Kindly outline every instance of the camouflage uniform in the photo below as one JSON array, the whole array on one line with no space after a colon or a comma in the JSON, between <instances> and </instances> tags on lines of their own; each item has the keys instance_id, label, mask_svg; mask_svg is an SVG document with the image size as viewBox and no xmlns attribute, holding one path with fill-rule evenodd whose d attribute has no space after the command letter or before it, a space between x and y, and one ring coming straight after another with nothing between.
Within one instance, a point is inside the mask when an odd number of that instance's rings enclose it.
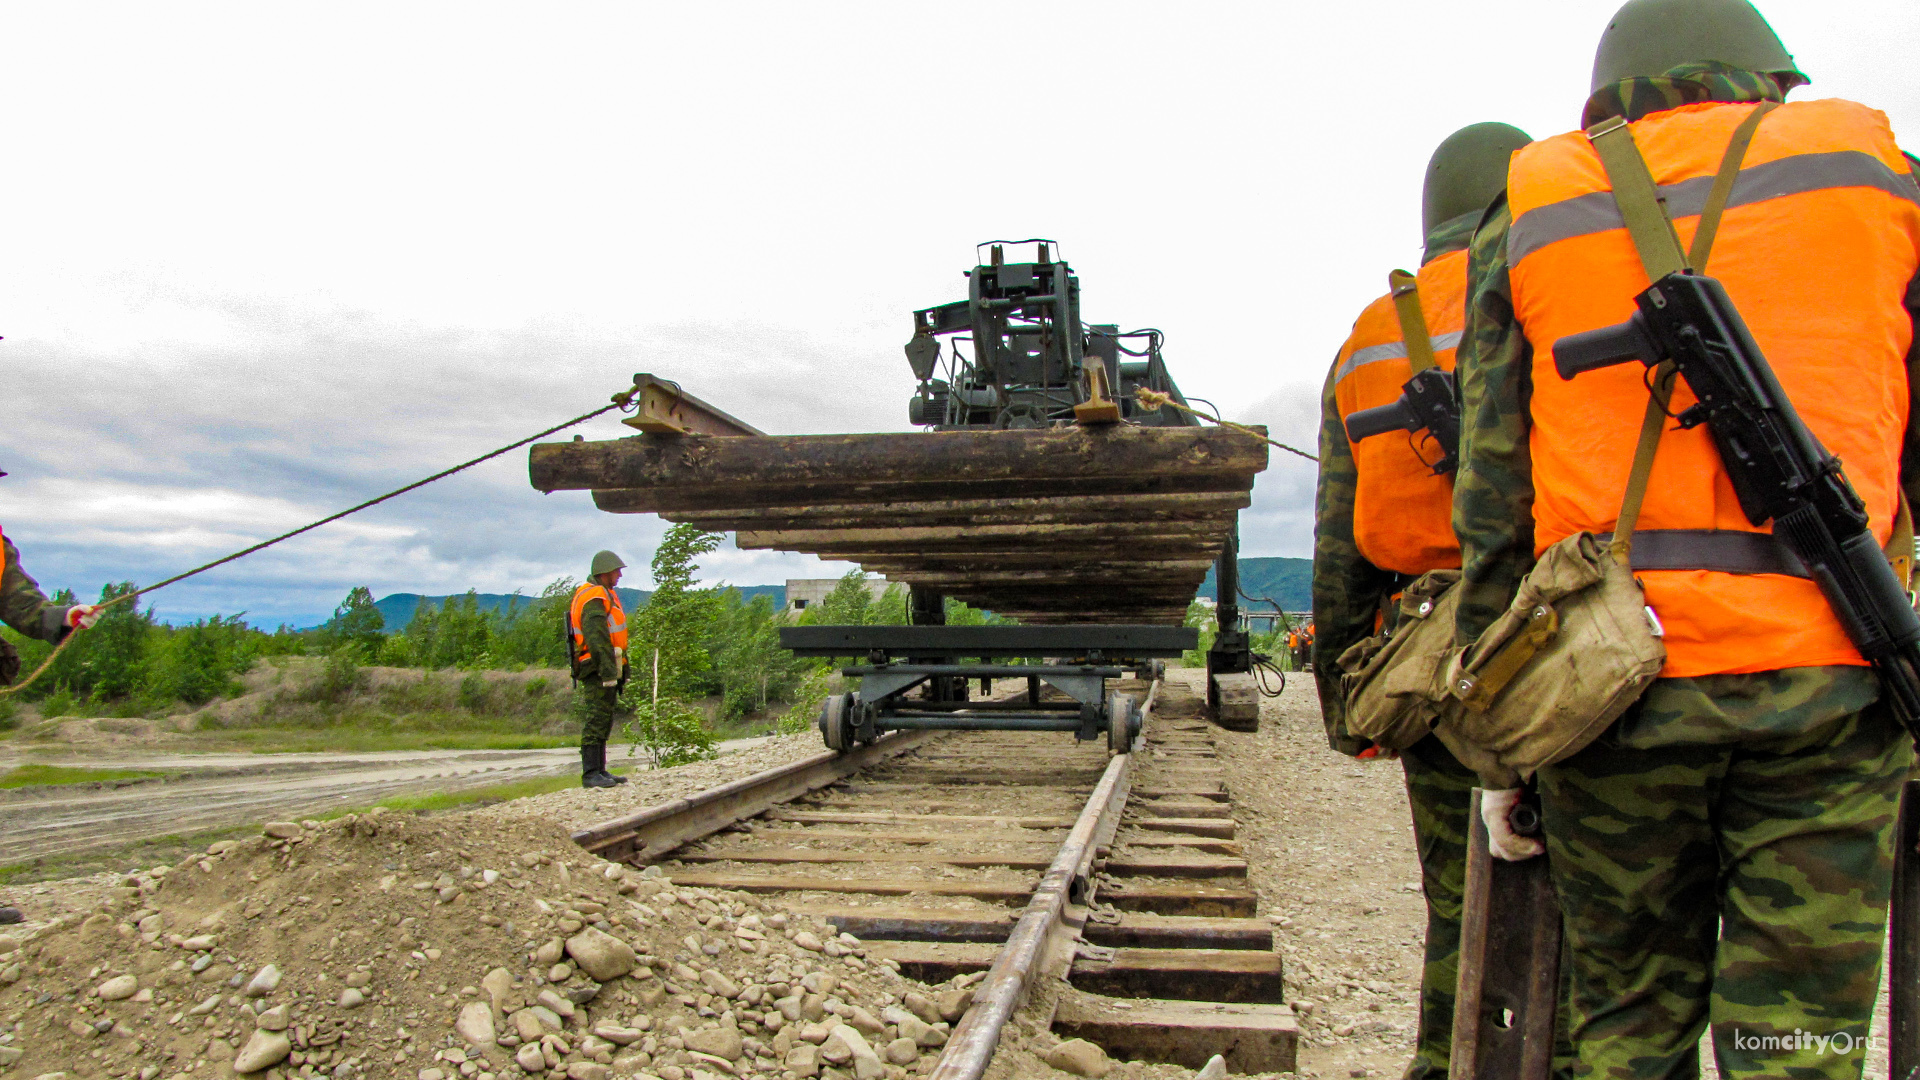
<instances>
[{"instance_id":1,"label":"camouflage uniform","mask_svg":"<svg viewBox=\"0 0 1920 1080\"><path fill-rule=\"evenodd\" d=\"M577 681L575 706L582 724L582 745L603 744L609 741L614 721L620 713L619 695L624 686L625 672L615 650L608 627L608 610L605 601L590 599L581 608L581 630L591 659L576 672ZM609 680L618 680L619 686L602 685Z\"/></svg>"},{"instance_id":2,"label":"camouflage uniform","mask_svg":"<svg viewBox=\"0 0 1920 1080\"><path fill-rule=\"evenodd\" d=\"M1578 1077L1694 1076L1698 1038L1709 1023L1722 1075L1858 1076L1878 978L1891 875L1890 839L1899 793L1912 761L1911 742L1876 702L1878 683L1866 667L1808 667L1750 674L1657 680L1634 708L1588 749L1539 773L1547 845L1573 960L1571 1006ZM1461 463L1455 486L1454 525L1462 546L1464 594L1457 627L1460 642L1469 641L1503 611L1533 559L1532 475L1529 442L1532 355L1513 313L1506 249L1510 215L1503 199L1490 208L1471 243L1467 324L1456 357L1463 409ZM1605 87L1587 103L1585 126L1617 114L1630 120L1697 101L1752 102L1783 97L1771 78L1717 64L1695 64ZM1743 1038L1795 1032L1860 1037L1849 1053L1742 1049Z\"/></svg>"},{"instance_id":3,"label":"camouflage uniform","mask_svg":"<svg viewBox=\"0 0 1920 1080\"><path fill-rule=\"evenodd\" d=\"M10 539L0 536L0 545L4 545L5 568L0 577L0 620L21 634L56 644L70 632L66 620L70 607L51 603L34 580L20 565L19 552ZM11 683L18 671L19 659L12 646L0 639L0 684Z\"/></svg>"},{"instance_id":4,"label":"camouflage uniform","mask_svg":"<svg viewBox=\"0 0 1920 1080\"><path fill-rule=\"evenodd\" d=\"M1407 1080L1429 1080L1447 1075L1458 968L1470 793L1477 779L1431 735L1403 752L1402 759L1428 913L1419 1025L1415 1055L1406 1072ZM1313 581L1313 668L1330 746L1343 754L1358 755L1372 744L1346 731L1337 657L1351 645L1372 634L1382 601L1406 583L1399 575L1372 565L1359 551L1354 538L1353 519L1358 473L1334 395L1335 373L1330 371L1323 393ZM1465 248L1478 215L1468 215L1439 224L1427 239L1425 261Z\"/></svg>"},{"instance_id":5,"label":"camouflage uniform","mask_svg":"<svg viewBox=\"0 0 1920 1080\"><path fill-rule=\"evenodd\" d=\"M4 544L5 569L0 578L0 620L22 634L49 642L59 642L69 631L66 620L69 607L52 603L40 589L36 581L22 569L18 550L11 540L0 535L0 544Z\"/></svg>"}]
</instances>

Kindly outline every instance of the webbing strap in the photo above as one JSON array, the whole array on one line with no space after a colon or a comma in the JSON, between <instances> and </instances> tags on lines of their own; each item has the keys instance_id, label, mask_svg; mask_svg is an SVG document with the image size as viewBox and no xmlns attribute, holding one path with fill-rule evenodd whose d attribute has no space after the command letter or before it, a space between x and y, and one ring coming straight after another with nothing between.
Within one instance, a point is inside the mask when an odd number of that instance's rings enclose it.
<instances>
[{"instance_id":1,"label":"webbing strap","mask_svg":"<svg viewBox=\"0 0 1920 1080\"><path fill-rule=\"evenodd\" d=\"M1705 265L1741 163L1760 122L1774 103L1761 103L1735 130L1720 162L1690 252L1683 252L1649 169L1625 119L1616 116L1586 132L1605 169L1617 205L1650 281ZM1630 567L1633 530L1641 509L1672 392L1675 369L1670 361L1657 366L1650 381L1650 395L1609 553L1621 565Z\"/></svg>"},{"instance_id":2,"label":"webbing strap","mask_svg":"<svg viewBox=\"0 0 1920 1080\"><path fill-rule=\"evenodd\" d=\"M1671 361L1665 361L1654 370L1650 383L1651 391L1644 415L1614 534L1608 548L1616 562L1623 566L1631 566L1632 537L1641 510L1664 423L1677 369Z\"/></svg>"},{"instance_id":3,"label":"webbing strap","mask_svg":"<svg viewBox=\"0 0 1920 1080\"><path fill-rule=\"evenodd\" d=\"M1650 281L1689 269L1688 261L1665 210L1646 162L1638 149L1627 121L1621 117L1612 117L1585 132L1601 160L1610 184L1611 192Z\"/></svg>"},{"instance_id":4,"label":"webbing strap","mask_svg":"<svg viewBox=\"0 0 1920 1080\"><path fill-rule=\"evenodd\" d=\"M1413 375L1437 366L1437 360L1420 300L1416 276L1397 269L1389 272L1389 286L1402 334L1402 338Z\"/></svg>"},{"instance_id":5,"label":"webbing strap","mask_svg":"<svg viewBox=\"0 0 1920 1080\"><path fill-rule=\"evenodd\" d=\"M1701 215L1688 255L1689 262L1695 271L1704 273L1721 218L1731 195L1744 156L1761 120L1780 103L1768 101L1760 103L1736 129L1724 153Z\"/></svg>"}]
</instances>

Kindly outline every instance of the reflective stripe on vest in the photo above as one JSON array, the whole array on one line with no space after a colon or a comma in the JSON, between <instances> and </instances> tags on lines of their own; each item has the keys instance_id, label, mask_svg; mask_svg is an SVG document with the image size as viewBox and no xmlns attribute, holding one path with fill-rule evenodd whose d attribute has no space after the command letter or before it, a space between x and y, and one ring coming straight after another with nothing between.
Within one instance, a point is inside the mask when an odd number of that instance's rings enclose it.
<instances>
[{"instance_id":1,"label":"reflective stripe on vest","mask_svg":"<svg viewBox=\"0 0 1920 1080\"><path fill-rule=\"evenodd\" d=\"M592 600L601 600L607 605L609 636L618 656L625 656L628 643L628 633L625 613L617 594L603 586L587 582L577 588L570 603L568 627L574 644L576 661L584 663L591 659L590 651L587 647L582 627L582 615L585 604Z\"/></svg>"},{"instance_id":2,"label":"reflective stripe on vest","mask_svg":"<svg viewBox=\"0 0 1920 1080\"><path fill-rule=\"evenodd\" d=\"M1353 534L1361 555L1378 568L1411 575L1460 566L1458 544L1451 527L1452 477L1433 474L1430 464L1441 452L1422 435L1390 431L1349 445L1358 477L1354 499ZM1334 400L1340 417L1397 400L1412 372L1391 295L1379 298L1365 309L1335 361ZM1415 274L1422 306L1439 367L1451 372L1464 318L1467 252L1462 250L1438 256Z\"/></svg>"},{"instance_id":3,"label":"reflective stripe on vest","mask_svg":"<svg viewBox=\"0 0 1920 1080\"><path fill-rule=\"evenodd\" d=\"M1854 151L1797 155L1740 170L1726 206L1739 207L1785 196L1841 187L1873 188L1920 204L1920 188L1910 173L1897 173L1872 155ZM1609 190L1574 197L1534 209L1515 219L1508 238L1509 262L1517 262L1540 248L1559 241L1624 228L1623 220ZM1696 217L1701 214L1714 178L1710 174L1658 187L1671 218Z\"/></svg>"},{"instance_id":4,"label":"reflective stripe on vest","mask_svg":"<svg viewBox=\"0 0 1920 1080\"><path fill-rule=\"evenodd\" d=\"M1380 361L1395 359L1409 359L1404 342L1396 341L1357 350L1343 361L1336 373L1336 381L1345 378L1360 366ZM1433 335L1431 341L1436 352L1456 349L1462 337L1461 331Z\"/></svg>"},{"instance_id":5,"label":"reflective stripe on vest","mask_svg":"<svg viewBox=\"0 0 1920 1080\"><path fill-rule=\"evenodd\" d=\"M1810 430L1843 461L1883 543L1890 534L1896 503L1899 452L1908 418L1904 357L1913 334L1904 294L1920 263L1920 199L1883 115L1851 102L1829 99L1781 105L1760 122L1704 271L1722 281ZM1607 534L1614 526L1647 396L1644 367L1633 363L1561 380L1552 366L1552 345L1563 336L1624 321L1648 280L1616 210L1599 159L1581 132L1532 143L1513 157L1507 189L1515 226L1509 245L1514 312L1533 350L1531 426L1536 552L1579 530ZM1862 662L1817 587L1805 578L1751 570L1732 540L1717 540L1718 556L1689 540L1659 568L1634 566L1666 630L1667 678ZM1727 142L1754 105L1706 103L1656 113L1632 124L1634 137L1663 193L1683 248L1698 226L1698 213ZM1745 520L1707 430L1668 426L1662 437L1637 530L1768 533ZM1695 400L1681 382L1670 407L1676 414ZM1700 562L1686 567L1685 546L1702 550Z\"/></svg>"}]
</instances>

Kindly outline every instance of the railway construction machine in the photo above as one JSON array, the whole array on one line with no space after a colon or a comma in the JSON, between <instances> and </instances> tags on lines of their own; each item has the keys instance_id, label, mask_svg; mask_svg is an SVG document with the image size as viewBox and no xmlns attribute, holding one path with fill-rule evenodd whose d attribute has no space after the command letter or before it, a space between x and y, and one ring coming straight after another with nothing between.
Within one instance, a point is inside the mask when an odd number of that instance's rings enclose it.
<instances>
[{"instance_id":1,"label":"railway construction machine","mask_svg":"<svg viewBox=\"0 0 1920 1080\"><path fill-rule=\"evenodd\" d=\"M589 489L601 510L650 513L734 535L738 548L800 551L852 562L910 588L911 626L786 626L781 644L799 655L856 659L842 673L862 680L859 692L829 697L818 720L826 746L843 752L895 729L1066 730L1126 753L1141 727L1138 705L1109 684L1125 674L1148 676L1198 643L1198 630L1184 625L1185 610L1210 568L1218 570L1218 630L1208 656L1208 704L1215 721L1240 730L1258 725L1256 661L1238 609L1237 516L1268 456L1257 433L1205 423L1178 409L1144 410L1132 395L1143 386L1185 405L1160 358L1161 333L1082 324L1077 280L1050 240L990 243L988 260L969 271L969 299L916 312L907 357L919 384L908 417L931 432L768 436L663 380L636 374L630 439L535 444L530 453L530 481L539 490ZM1015 619L1018 625L946 626L948 598ZM1024 680L1027 693L1009 699L973 700L972 685L988 690L994 680ZM1032 262L1007 262L1007 248L1033 244Z\"/></svg>"}]
</instances>

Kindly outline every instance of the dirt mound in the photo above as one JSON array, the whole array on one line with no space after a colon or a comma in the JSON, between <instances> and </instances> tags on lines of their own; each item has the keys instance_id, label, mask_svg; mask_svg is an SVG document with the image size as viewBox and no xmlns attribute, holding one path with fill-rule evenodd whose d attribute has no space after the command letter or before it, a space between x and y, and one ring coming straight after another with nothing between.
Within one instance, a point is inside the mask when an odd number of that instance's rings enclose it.
<instances>
[{"instance_id":1,"label":"dirt mound","mask_svg":"<svg viewBox=\"0 0 1920 1080\"><path fill-rule=\"evenodd\" d=\"M404 1077L410 1080L648 1076L670 1079L801 1076L900 1078L929 1069L966 997L964 988L924 988L867 959L859 942L749 895L674 886L668 878L606 863L578 850L552 824L508 821L376 813L329 822L269 824L262 836L216 844L204 855L127 876L93 912L0 940L0 1069L23 1078L51 1072L145 1080L180 1077Z\"/></svg>"}]
</instances>

